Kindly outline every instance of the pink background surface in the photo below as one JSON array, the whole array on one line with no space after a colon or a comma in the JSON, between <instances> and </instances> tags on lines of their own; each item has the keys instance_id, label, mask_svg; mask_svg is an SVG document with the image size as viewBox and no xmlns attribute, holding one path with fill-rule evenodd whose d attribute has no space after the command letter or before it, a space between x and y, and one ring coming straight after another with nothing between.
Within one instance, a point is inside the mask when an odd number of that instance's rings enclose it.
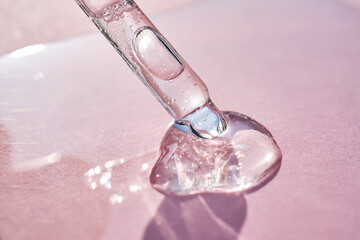
<instances>
[{"instance_id":1,"label":"pink background surface","mask_svg":"<svg viewBox=\"0 0 360 240\"><path fill-rule=\"evenodd\" d=\"M206 82L213 100L221 109L238 111L257 119L272 132L283 152L283 164L276 177L256 192L237 195L205 195L189 198L169 198L158 193L149 186L147 176L154 161L162 135L171 119L100 34L95 33L46 45L43 51L29 56L17 57L24 51L2 56L0 62L0 233L1 240L16 239L308 239L359 239L360 186L359 182L360 124L360 11L336 1L314 0L305 1L227 0L223 1L206 1L158 15L153 22ZM100 184L102 175L113 160L118 164L111 169L111 190ZM89 170L96 173L89 179Z\"/></svg>"}]
</instances>

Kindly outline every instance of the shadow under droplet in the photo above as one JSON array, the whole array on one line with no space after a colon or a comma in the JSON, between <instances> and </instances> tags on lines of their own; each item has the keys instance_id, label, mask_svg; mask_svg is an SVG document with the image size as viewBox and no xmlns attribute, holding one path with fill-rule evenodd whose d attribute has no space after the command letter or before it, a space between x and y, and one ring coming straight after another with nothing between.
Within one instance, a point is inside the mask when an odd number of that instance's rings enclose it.
<instances>
[{"instance_id":1,"label":"shadow under droplet","mask_svg":"<svg viewBox=\"0 0 360 240\"><path fill-rule=\"evenodd\" d=\"M237 239L240 232L245 221L247 213L247 208L246 201L243 194L203 194L192 197L179 198L177 197L165 197L160 206L156 214L147 227L144 233L143 240L181 240L185 239L190 240L213 240L233 240Z\"/></svg>"}]
</instances>

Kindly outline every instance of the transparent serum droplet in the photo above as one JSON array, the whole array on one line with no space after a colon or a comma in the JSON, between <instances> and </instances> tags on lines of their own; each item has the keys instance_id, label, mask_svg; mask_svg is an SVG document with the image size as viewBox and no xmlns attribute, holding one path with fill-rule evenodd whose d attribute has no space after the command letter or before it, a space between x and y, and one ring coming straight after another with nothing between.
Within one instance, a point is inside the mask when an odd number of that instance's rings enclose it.
<instances>
[{"instance_id":1,"label":"transparent serum droplet","mask_svg":"<svg viewBox=\"0 0 360 240\"><path fill-rule=\"evenodd\" d=\"M262 125L246 116L232 112L223 112L227 125L227 129L219 136L210 140L198 138L179 129L176 123L169 128L163 139L161 144L159 157L152 171L150 178L150 182L155 189L167 195L185 196L207 192L226 193L243 191L259 185L275 173L280 167L282 156L280 149L270 133Z\"/></svg>"},{"instance_id":2,"label":"transparent serum droplet","mask_svg":"<svg viewBox=\"0 0 360 240\"><path fill-rule=\"evenodd\" d=\"M136 51L137 56L143 65L153 74L161 79L166 80L171 80L177 77L182 73L184 69L183 65L173 49L168 42L159 35L155 30L149 27L145 27L137 30L136 37L134 41L134 48Z\"/></svg>"}]
</instances>

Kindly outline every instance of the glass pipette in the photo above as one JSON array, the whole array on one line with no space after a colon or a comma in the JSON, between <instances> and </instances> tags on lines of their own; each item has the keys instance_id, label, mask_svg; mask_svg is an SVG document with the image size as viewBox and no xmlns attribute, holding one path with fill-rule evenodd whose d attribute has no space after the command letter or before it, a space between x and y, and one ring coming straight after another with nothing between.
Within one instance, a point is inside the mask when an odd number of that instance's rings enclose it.
<instances>
[{"instance_id":1,"label":"glass pipette","mask_svg":"<svg viewBox=\"0 0 360 240\"><path fill-rule=\"evenodd\" d=\"M172 115L179 127L186 131L190 132L199 137L209 139L217 136L223 132L226 128L226 123L223 115L210 99L208 90L205 84L180 55L152 23L149 19L132 0L76 0L79 5L134 72L168 112ZM187 126L185 129L180 126Z\"/></svg>"}]
</instances>

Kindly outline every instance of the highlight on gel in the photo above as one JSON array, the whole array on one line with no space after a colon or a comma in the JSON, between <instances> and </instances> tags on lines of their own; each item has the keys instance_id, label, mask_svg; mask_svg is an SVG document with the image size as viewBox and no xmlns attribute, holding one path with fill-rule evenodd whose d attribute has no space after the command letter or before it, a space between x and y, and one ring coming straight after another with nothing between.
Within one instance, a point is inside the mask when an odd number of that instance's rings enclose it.
<instances>
[{"instance_id":1,"label":"highlight on gel","mask_svg":"<svg viewBox=\"0 0 360 240\"><path fill-rule=\"evenodd\" d=\"M269 131L259 123L244 115L232 112L221 112L211 100L206 85L157 29L141 10L133 0L75 0L134 72L175 120L166 133L160 147L160 154L150 176L150 182L155 189L165 194L183 196L207 192L218 192L222 193L240 191L255 187L265 181L279 169L282 157L280 149Z\"/></svg>"}]
</instances>

